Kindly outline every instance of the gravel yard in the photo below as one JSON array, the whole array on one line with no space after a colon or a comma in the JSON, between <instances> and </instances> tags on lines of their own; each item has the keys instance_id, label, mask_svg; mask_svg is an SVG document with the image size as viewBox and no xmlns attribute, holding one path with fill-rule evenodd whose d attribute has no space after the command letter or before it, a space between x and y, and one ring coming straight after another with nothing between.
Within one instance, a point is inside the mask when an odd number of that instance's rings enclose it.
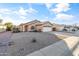
<instances>
[{"instance_id":1,"label":"gravel yard","mask_svg":"<svg viewBox=\"0 0 79 59\"><path fill-rule=\"evenodd\" d=\"M11 38L11 39L13 43L14 44L10 46L8 50L9 55L15 56L20 55L18 56L22 55L20 56L24 55L23 56L33 52L40 49L50 45L61 40L62 39L59 39L56 35L48 33L38 32L23 32L19 33L14 33L12 37Z\"/></svg>"},{"instance_id":2,"label":"gravel yard","mask_svg":"<svg viewBox=\"0 0 79 59\"><path fill-rule=\"evenodd\" d=\"M38 50L42 48L46 47L59 41L63 39L67 38L68 35L66 33L62 34L64 33L55 32L57 33L50 32L52 33L48 32L47 33L45 32L24 32L16 33L6 32L2 32L4 33L0 33L0 55L4 55L8 56L6 55L17 56L23 56L28 55L28 54ZM70 34L69 35L70 37Z\"/></svg>"}]
</instances>

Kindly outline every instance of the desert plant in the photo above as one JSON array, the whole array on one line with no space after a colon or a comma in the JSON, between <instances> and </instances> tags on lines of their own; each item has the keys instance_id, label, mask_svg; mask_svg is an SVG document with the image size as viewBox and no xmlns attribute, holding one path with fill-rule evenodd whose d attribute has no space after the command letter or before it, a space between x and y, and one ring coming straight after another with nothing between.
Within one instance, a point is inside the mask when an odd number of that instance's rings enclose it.
<instances>
[{"instance_id":1,"label":"desert plant","mask_svg":"<svg viewBox=\"0 0 79 59\"><path fill-rule=\"evenodd\" d=\"M32 42L33 43L37 42L35 37L34 39L33 37Z\"/></svg>"}]
</instances>

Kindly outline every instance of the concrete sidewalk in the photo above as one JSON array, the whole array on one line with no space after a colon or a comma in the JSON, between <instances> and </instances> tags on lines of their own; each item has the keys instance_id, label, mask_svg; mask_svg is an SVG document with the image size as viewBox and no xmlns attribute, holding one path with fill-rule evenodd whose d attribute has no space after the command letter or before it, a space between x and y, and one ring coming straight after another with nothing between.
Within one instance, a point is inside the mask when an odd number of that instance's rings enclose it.
<instances>
[{"instance_id":1,"label":"concrete sidewalk","mask_svg":"<svg viewBox=\"0 0 79 59\"><path fill-rule=\"evenodd\" d=\"M56 43L44 48L32 53L27 55L28 56L72 56L76 54L77 55L78 55L77 52L79 52L79 48L77 48L79 41L79 37L75 37L73 36L68 38L67 38L60 41ZM76 48L77 51L75 51ZM74 53L73 54L73 52L74 52Z\"/></svg>"}]
</instances>

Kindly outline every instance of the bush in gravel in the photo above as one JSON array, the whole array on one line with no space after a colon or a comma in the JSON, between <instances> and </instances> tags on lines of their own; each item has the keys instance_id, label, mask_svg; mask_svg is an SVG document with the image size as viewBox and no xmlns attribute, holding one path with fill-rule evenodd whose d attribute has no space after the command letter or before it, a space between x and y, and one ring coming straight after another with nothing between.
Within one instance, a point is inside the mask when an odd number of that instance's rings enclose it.
<instances>
[{"instance_id":1,"label":"bush in gravel","mask_svg":"<svg viewBox=\"0 0 79 59\"><path fill-rule=\"evenodd\" d=\"M8 46L10 46L14 45L14 42L12 41L10 42L8 42Z\"/></svg>"},{"instance_id":2,"label":"bush in gravel","mask_svg":"<svg viewBox=\"0 0 79 59\"><path fill-rule=\"evenodd\" d=\"M35 37L34 39L33 37L32 42L33 43L37 42Z\"/></svg>"}]
</instances>

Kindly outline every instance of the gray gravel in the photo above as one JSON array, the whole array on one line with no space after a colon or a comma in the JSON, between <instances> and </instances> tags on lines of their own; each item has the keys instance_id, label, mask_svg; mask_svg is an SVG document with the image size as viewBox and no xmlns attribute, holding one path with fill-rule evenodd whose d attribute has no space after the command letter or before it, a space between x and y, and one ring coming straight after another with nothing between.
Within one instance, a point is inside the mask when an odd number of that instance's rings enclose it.
<instances>
[{"instance_id":1,"label":"gray gravel","mask_svg":"<svg viewBox=\"0 0 79 59\"><path fill-rule=\"evenodd\" d=\"M9 55L16 56L23 56L33 52L40 49L50 45L54 43L59 41L61 39L57 38L54 34L45 33L41 32L22 32L20 33L14 33L11 38L12 42L14 42L13 45L10 46L8 50ZM37 42L32 42L33 39L37 40L35 41Z\"/></svg>"}]
</instances>

